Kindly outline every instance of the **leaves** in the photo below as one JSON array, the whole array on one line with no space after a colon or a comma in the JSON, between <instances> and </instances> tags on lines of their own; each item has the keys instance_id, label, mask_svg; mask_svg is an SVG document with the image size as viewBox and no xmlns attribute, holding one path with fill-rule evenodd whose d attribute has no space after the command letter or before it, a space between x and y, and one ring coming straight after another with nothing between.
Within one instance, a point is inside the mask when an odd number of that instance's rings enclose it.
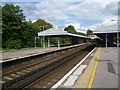
<instances>
[{"instance_id":1,"label":"leaves","mask_svg":"<svg viewBox=\"0 0 120 90\"><path fill-rule=\"evenodd\" d=\"M22 47L22 41L20 39L14 40L10 40L10 39L5 42L7 48L11 49L15 48L13 49L18 49Z\"/></svg>"},{"instance_id":2,"label":"leaves","mask_svg":"<svg viewBox=\"0 0 120 90\"><path fill-rule=\"evenodd\" d=\"M40 19L39 19L35 22L34 23L38 25L40 25L38 26L42 29L41 30L45 29L44 30L48 29L53 28L53 25L49 23L44 20Z\"/></svg>"},{"instance_id":3,"label":"leaves","mask_svg":"<svg viewBox=\"0 0 120 90\"><path fill-rule=\"evenodd\" d=\"M69 27L65 27L65 29L63 29L69 33L71 33L81 35L86 35L83 33L79 32L78 33L72 25L67 26Z\"/></svg>"},{"instance_id":4,"label":"leaves","mask_svg":"<svg viewBox=\"0 0 120 90\"><path fill-rule=\"evenodd\" d=\"M93 33L93 31L91 30L87 30L87 35L92 35Z\"/></svg>"},{"instance_id":5,"label":"leaves","mask_svg":"<svg viewBox=\"0 0 120 90\"><path fill-rule=\"evenodd\" d=\"M2 7L3 11L2 13L3 17L3 21L2 25L3 29L2 34L2 39L3 37L2 44L3 48L7 48L12 49L27 47L33 47L34 37L38 35L36 34L40 31L40 27L37 25L30 22L25 21L25 16L23 14L23 10L21 10L19 6L15 6L12 4L6 4L6 5Z\"/></svg>"}]
</instances>

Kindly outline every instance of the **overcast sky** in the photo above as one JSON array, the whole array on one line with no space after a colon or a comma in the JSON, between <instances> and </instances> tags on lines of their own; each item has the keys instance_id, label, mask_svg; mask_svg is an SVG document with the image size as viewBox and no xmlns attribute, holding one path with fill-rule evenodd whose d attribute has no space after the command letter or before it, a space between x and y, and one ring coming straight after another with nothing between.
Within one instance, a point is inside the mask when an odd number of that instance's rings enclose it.
<instances>
[{"instance_id":1,"label":"overcast sky","mask_svg":"<svg viewBox=\"0 0 120 90\"><path fill-rule=\"evenodd\" d=\"M27 20L30 20L34 22L35 20L39 19L43 19L53 24L55 28L57 26L60 28L64 28L65 26L72 25L76 27L74 28L78 31L82 31L84 32L88 29L94 30L97 28L105 27L109 25L117 23L115 22L117 21L112 22L111 20L117 20L118 18L118 1L120 0L28 0L25 2L26 0L5 0L3 1L8 3L8 2L13 4L18 5L24 10L24 14L27 16Z\"/></svg>"}]
</instances>

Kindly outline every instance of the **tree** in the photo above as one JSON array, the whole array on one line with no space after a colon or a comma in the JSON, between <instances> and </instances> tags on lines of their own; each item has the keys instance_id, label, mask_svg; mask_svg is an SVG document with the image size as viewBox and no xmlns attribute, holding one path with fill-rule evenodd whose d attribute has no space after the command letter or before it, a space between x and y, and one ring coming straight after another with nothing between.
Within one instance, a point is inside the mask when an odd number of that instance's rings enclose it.
<instances>
[{"instance_id":1,"label":"tree","mask_svg":"<svg viewBox=\"0 0 120 90\"><path fill-rule=\"evenodd\" d=\"M24 31L21 32L20 39L22 40L23 46L23 47L27 48L25 47L34 47L34 43L33 43L35 39L35 36L36 38L38 31L39 33L40 27L39 26L33 23L29 22L25 21L27 22L23 22L22 26L22 30Z\"/></svg>"},{"instance_id":2,"label":"tree","mask_svg":"<svg viewBox=\"0 0 120 90\"><path fill-rule=\"evenodd\" d=\"M15 6L12 4L5 4L7 5L3 6L2 11L3 20L2 18L3 21L2 26L3 27L2 32L2 36L3 38L2 43L3 47L7 47L8 49L6 42L10 41L9 42L12 40L13 43L17 41L18 41L20 34L19 36L21 29L21 25L24 20L25 22L25 17L22 12L24 11L22 10L21 10L19 6ZM16 44L13 44L12 47L13 49L15 45L16 47ZM21 40L19 40L19 43L21 43ZM17 47L21 47L23 46L19 46ZM9 45L10 47L10 42ZM21 45L23 44L18 44Z\"/></svg>"},{"instance_id":3,"label":"tree","mask_svg":"<svg viewBox=\"0 0 120 90\"><path fill-rule=\"evenodd\" d=\"M69 25L67 28L66 26L64 30L68 32L69 33L77 34L80 35L84 35L85 37L85 34L81 32L77 32L74 27L75 26Z\"/></svg>"},{"instance_id":4,"label":"tree","mask_svg":"<svg viewBox=\"0 0 120 90\"><path fill-rule=\"evenodd\" d=\"M93 31L91 30L87 30L87 35L92 35L93 33Z\"/></svg>"},{"instance_id":5,"label":"tree","mask_svg":"<svg viewBox=\"0 0 120 90\"><path fill-rule=\"evenodd\" d=\"M76 32L75 28L71 25L70 24L67 28L66 26L64 30L68 32L68 33L72 33L75 34Z\"/></svg>"},{"instance_id":6,"label":"tree","mask_svg":"<svg viewBox=\"0 0 120 90\"><path fill-rule=\"evenodd\" d=\"M85 36L85 33L80 32L76 32L76 34Z\"/></svg>"},{"instance_id":7,"label":"tree","mask_svg":"<svg viewBox=\"0 0 120 90\"><path fill-rule=\"evenodd\" d=\"M3 48L16 49L20 48L25 47L33 46L33 38L38 34L36 33L40 30L39 26L30 22L24 21L26 20L25 17L27 17L23 15L23 10L21 10L19 6L15 6L12 4L6 4L6 5L2 7L2 14L3 18L2 27L2 46Z\"/></svg>"},{"instance_id":8,"label":"tree","mask_svg":"<svg viewBox=\"0 0 120 90\"><path fill-rule=\"evenodd\" d=\"M41 29L42 31L44 26L44 30L51 29L49 28L53 28L53 25L49 23L44 20L40 19L39 19L35 22L33 22L41 27Z\"/></svg>"}]
</instances>

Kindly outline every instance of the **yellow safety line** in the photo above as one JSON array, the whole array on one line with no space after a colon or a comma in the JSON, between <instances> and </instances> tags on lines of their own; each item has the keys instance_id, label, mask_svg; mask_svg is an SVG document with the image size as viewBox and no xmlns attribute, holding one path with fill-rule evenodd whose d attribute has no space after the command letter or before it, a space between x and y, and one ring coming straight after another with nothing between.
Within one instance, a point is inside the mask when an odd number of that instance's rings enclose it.
<instances>
[{"instance_id":1,"label":"yellow safety line","mask_svg":"<svg viewBox=\"0 0 120 90\"><path fill-rule=\"evenodd\" d=\"M98 65L98 61L100 57L101 49L101 47L98 54L98 55L96 59L96 62L93 70L92 73L90 80L88 84L87 90L90 90L92 87L93 82L95 75L96 70Z\"/></svg>"}]
</instances>

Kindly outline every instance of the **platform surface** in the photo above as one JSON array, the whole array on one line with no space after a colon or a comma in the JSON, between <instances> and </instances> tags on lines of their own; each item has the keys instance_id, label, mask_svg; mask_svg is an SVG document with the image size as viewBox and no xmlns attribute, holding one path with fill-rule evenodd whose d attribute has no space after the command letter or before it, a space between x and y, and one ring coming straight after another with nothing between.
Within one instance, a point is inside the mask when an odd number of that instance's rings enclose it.
<instances>
[{"instance_id":1,"label":"platform surface","mask_svg":"<svg viewBox=\"0 0 120 90\"><path fill-rule=\"evenodd\" d=\"M99 59L98 64L95 75L93 83L92 88L118 88L118 75L119 77L118 70L118 54L119 56L118 52L118 48L114 47L109 47L107 48L102 48L102 51Z\"/></svg>"},{"instance_id":2,"label":"platform surface","mask_svg":"<svg viewBox=\"0 0 120 90\"><path fill-rule=\"evenodd\" d=\"M46 53L48 50L52 50L58 48L56 47L51 47L49 48L36 48L24 49L12 51L5 52L1 53L2 57L0 59L12 58L22 56L29 55L35 53L41 53L45 51Z\"/></svg>"},{"instance_id":3,"label":"platform surface","mask_svg":"<svg viewBox=\"0 0 120 90\"><path fill-rule=\"evenodd\" d=\"M5 52L1 52L0 55L0 60L12 59L26 56L30 56L36 54L41 54L45 52L54 51L61 50L62 49L75 47L85 45L90 43L84 43L80 44L74 45L62 47L51 47L47 48L49 47L43 48L38 48L40 47L34 48L24 49L16 50Z\"/></svg>"}]
</instances>

